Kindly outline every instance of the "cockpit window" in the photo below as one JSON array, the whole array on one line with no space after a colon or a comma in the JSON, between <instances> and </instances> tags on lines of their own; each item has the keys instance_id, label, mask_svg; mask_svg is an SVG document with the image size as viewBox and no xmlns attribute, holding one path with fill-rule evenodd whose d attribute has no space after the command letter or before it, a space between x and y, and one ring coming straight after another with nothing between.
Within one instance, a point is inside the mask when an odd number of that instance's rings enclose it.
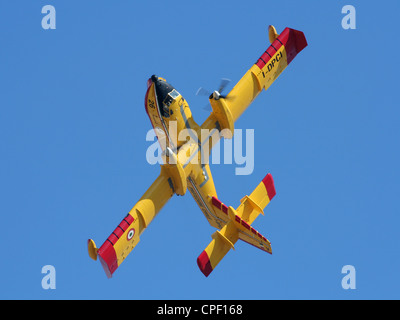
<instances>
[{"instance_id":1,"label":"cockpit window","mask_svg":"<svg viewBox=\"0 0 400 320\"><path fill-rule=\"evenodd\" d=\"M169 92L163 102L162 111L164 117L169 117L169 107L174 100L180 95L174 88L171 92Z\"/></svg>"},{"instance_id":2,"label":"cockpit window","mask_svg":"<svg viewBox=\"0 0 400 320\"><path fill-rule=\"evenodd\" d=\"M173 101L174 100L179 96L179 94L174 88L172 91L168 93L164 101L164 104L168 106L168 108Z\"/></svg>"},{"instance_id":3,"label":"cockpit window","mask_svg":"<svg viewBox=\"0 0 400 320\"><path fill-rule=\"evenodd\" d=\"M174 99L176 99L180 94L174 89L167 95L169 95Z\"/></svg>"}]
</instances>

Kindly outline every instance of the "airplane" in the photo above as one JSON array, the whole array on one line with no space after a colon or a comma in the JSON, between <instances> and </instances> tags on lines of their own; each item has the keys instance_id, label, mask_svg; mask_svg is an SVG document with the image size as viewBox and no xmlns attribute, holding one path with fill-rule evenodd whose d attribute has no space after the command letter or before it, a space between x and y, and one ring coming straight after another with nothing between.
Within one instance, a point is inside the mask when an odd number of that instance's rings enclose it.
<instances>
[{"instance_id":1,"label":"airplane","mask_svg":"<svg viewBox=\"0 0 400 320\"><path fill-rule=\"evenodd\" d=\"M162 149L163 161L160 174L99 249L92 239L88 240L88 254L94 260L99 259L109 279L138 243L143 232L173 195L184 196L189 191L211 226L217 229L212 236L212 240L197 258L198 267L207 278L222 259L234 246L239 239L252 245L272 255L271 242L251 225L276 194L273 177L269 172L251 193L243 197L240 204L236 209L224 203L217 195L209 165L204 156L222 138L231 140L234 130L234 124L263 89L267 90L282 72L308 44L303 32L286 27L279 35L273 26L268 27L270 45L227 95L221 95L223 85L209 96L212 112L200 127L194 120L188 103L177 90L164 79L153 75L147 82L147 91L145 95L145 108ZM175 136L186 130L186 139L179 139Z\"/></svg>"}]
</instances>

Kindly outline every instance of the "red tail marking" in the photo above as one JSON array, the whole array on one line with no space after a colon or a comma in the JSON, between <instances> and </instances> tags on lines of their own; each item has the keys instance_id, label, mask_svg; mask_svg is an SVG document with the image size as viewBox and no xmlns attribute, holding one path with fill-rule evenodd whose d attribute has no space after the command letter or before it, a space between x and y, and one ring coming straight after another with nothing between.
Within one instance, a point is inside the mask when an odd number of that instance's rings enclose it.
<instances>
[{"instance_id":1,"label":"red tail marking","mask_svg":"<svg viewBox=\"0 0 400 320\"><path fill-rule=\"evenodd\" d=\"M207 277L213 270L212 266L211 265L210 260L206 251L204 250L199 256L197 259L197 263L202 273Z\"/></svg>"},{"instance_id":2,"label":"red tail marking","mask_svg":"<svg viewBox=\"0 0 400 320\"><path fill-rule=\"evenodd\" d=\"M269 199L272 200L272 199L276 194L275 186L274 185L274 181L272 176L269 172L262 181L264 184L268 194Z\"/></svg>"}]
</instances>

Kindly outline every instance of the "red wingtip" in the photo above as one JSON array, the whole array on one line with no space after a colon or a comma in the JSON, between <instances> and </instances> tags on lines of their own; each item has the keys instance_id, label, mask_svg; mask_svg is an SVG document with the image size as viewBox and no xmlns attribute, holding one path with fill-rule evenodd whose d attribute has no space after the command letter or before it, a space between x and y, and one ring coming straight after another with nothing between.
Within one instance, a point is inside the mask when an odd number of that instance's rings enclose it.
<instances>
[{"instance_id":1,"label":"red wingtip","mask_svg":"<svg viewBox=\"0 0 400 320\"><path fill-rule=\"evenodd\" d=\"M268 194L269 199L272 200L272 199L276 194L275 186L274 185L274 181L272 176L269 172L262 181L264 184Z\"/></svg>"},{"instance_id":2,"label":"red wingtip","mask_svg":"<svg viewBox=\"0 0 400 320\"><path fill-rule=\"evenodd\" d=\"M300 31L293 29L289 28L285 28L278 38L285 47L285 48L287 55L287 64L289 65L296 55L300 52L308 45L304 33Z\"/></svg>"},{"instance_id":3,"label":"red wingtip","mask_svg":"<svg viewBox=\"0 0 400 320\"><path fill-rule=\"evenodd\" d=\"M197 259L197 263L202 273L207 277L213 270L208 255L205 250L199 255L199 256Z\"/></svg>"},{"instance_id":4,"label":"red wingtip","mask_svg":"<svg viewBox=\"0 0 400 320\"><path fill-rule=\"evenodd\" d=\"M303 32L296 30L295 29L296 37L296 45L298 52L302 51L304 48L308 46L308 44L305 36Z\"/></svg>"},{"instance_id":5,"label":"red wingtip","mask_svg":"<svg viewBox=\"0 0 400 320\"><path fill-rule=\"evenodd\" d=\"M98 251L98 256L104 270L105 271L108 278L111 278L113 273L118 267L118 265L116 253L114 248L107 240L100 248Z\"/></svg>"}]
</instances>

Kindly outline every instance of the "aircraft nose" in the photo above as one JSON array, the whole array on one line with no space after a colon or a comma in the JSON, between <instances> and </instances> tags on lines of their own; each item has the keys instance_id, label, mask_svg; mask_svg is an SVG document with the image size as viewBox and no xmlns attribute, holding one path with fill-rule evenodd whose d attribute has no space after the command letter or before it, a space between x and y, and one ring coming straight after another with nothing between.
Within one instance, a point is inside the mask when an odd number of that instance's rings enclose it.
<instances>
[{"instance_id":1,"label":"aircraft nose","mask_svg":"<svg viewBox=\"0 0 400 320\"><path fill-rule=\"evenodd\" d=\"M147 81L147 88L149 88L154 81L155 83L158 79L158 77L154 75L152 75Z\"/></svg>"},{"instance_id":2,"label":"aircraft nose","mask_svg":"<svg viewBox=\"0 0 400 320\"><path fill-rule=\"evenodd\" d=\"M173 86L166 82L166 80L160 77L155 76L157 75L152 75L150 79L148 81L148 88L153 83L155 84L156 94L159 105L161 105L164 101L168 93L170 93L175 88Z\"/></svg>"}]
</instances>

